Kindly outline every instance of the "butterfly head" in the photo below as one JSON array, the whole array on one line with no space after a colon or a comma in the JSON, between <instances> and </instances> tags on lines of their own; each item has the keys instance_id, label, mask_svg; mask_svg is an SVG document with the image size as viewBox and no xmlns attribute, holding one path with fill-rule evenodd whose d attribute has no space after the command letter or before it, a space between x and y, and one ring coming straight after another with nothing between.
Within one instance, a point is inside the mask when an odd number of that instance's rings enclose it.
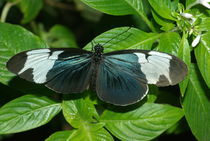
<instances>
[{"instance_id":1,"label":"butterfly head","mask_svg":"<svg viewBox=\"0 0 210 141\"><path fill-rule=\"evenodd\" d=\"M100 54L103 53L104 48L103 47L101 44L98 44L94 46L94 51L96 54Z\"/></svg>"}]
</instances>

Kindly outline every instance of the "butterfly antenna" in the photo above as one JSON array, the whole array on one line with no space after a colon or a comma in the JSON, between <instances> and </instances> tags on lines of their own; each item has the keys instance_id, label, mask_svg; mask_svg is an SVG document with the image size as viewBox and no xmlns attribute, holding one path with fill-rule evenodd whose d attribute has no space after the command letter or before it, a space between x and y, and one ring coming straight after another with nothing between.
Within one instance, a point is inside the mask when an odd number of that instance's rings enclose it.
<instances>
[{"instance_id":1,"label":"butterfly antenna","mask_svg":"<svg viewBox=\"0 0 210 141\"><path fill-rule=\"evenodd\" d=\"M94 44L92 40L91 42L92 50L91 48L92 52L94 48Z\"/></svg>"},{"instance_id":2,"label":"butterfly antenna","mask_svg":"<svg viewBox=\"0 0 210 141\"><path fill-rule=\"evenodd\" d=\"M123 34L132 28L130 27L128 27L128 29L124 31L121 33L120 33L117 35L113 37L102 45L103 46L110 42L111 41L115 38Z\"/></svg>"},{"instance_id":3,"label":"butterfly antenna","mask_svg":"<svg viewBox=\"0 0 210 141\"><path fill-rule=\"evenodd\" d=\"M124 40L125 40L130 36L133 34L130 34L123 39ZM117 41L117 42L114 43L116 44L121 41ZM105 47L108 48L110 46Z\"/></svg>"}]
</instances>

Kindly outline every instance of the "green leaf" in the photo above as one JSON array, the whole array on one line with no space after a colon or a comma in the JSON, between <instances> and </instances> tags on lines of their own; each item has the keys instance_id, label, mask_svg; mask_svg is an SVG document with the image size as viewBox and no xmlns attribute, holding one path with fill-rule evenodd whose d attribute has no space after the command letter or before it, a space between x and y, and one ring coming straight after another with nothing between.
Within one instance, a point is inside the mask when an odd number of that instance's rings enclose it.
<instances>
[{"instance_id":1,"label":"green leaf","mask_svg":"<svg viewBox=\"0 0 210 141\"><path fill-rule=\"evenodd\" d=\"M94 42L92 43L98 43L104 46L104 52L108 52L117 50L128 49L145 49L149 50L152 48L152 44L161 36L161 34L151 33L147 33L135 28L123 27L119 27L121 28L115 28L105 32L93 39ZM92 46L91 43L90 43L86 45L84 49L88 50L92 50Z\"/></svg>"},{"instance_id":2,"label":"green leaf","mask_svg":"<svg viewBox=\"0 0 210 141\"><path fill-rule=\"evenodd\" d=\"M209 129L210 121L210 100L209 102L210 96L210 89L207 88L199 73L197 66L193 65L191 67L191 71L189 83L185 95L183 102L183 107L185 114L186 119L190 127L192 132L199 141L209 141L210 137L210 127Z\"/></svg>"},{"instance_id":3,"label":"green leaf","mask_svg":"<svg viewBox=\"0 0 210 141\"><path fill-rule=\"evenodd\" d=\"M63 114L65 118L74 128L78 128L82 126L88 122L93 122L97 121L93 118L98 118L98 115L92 101L89 99L88 98L84 99L80 98L81 99L71 100L64 100L62 104Z\"/></svg>"},{"instance_id":4,"label":"green leaf","mask_svg":"<svg viewBox=\"0 0 210 141\"><path fill-rule=\"evenodd\" d=\"M158 48L158 51L160 51L172 54L176 56L177 56L179 45L179 44L181 40L181 38L179 34L175 32L167 32L163 34L162 35L160 38L159 44L157 48Z\"/></svg>"},{"instance_id":5,"label":"green leaf","mask_svg":"<svg viewBox=\"0 0 210 141\"><path fill-rule=\"evenodd\" d=\"M61 109L61 105L60 103L56 103L46 97L40 97L32 95L25 95L27 96L23 96L11 101L0 108L0 134L4 134L15 133L24 131L32 129L43 125L49 122L54 116L58 114Z\"/></svg>"},{"instance_id":6,"label":"green leaf","mask_svg":"<svg viewBox=\"0 0 210 141\"><path fill-rule=\"evenodd\" d=\"M176 12L174 11L178 10L179 0L173 0L170 2L169 0L168 3L169 1L168 6L171 10L171 11Z\"/></svg>"},{"instance_id":7,"label":"green leaf","mask_svg":"<svg viewBox=\"0 0 210 141\"><path fill-rule=\"evenodd\" d=\"M122 15L135 14L136 12L140 12L144 11L144 7L143 2L144 4L144 0L140 1L136 0L104 0L103 1L99 0L80 0L91 7L108 14L117 15Z\"/></svg>"},{"instance_id":8,"label":"green leaf","mask_svg":"<svg viewBox=\"0 0 210 141\"><path fill-rule=\"evenodd\" d=\"M198 66L201 73L208 87L210 88L210 37L209 39L210 35L210 31L202 35L201 40L201 41L195 49L195 54Z\"/></svg>"},{"instance_id":9,"label":"green leaf","mask_svg":"<svg viewBox=\"0 0 210 141\"><path fill-rule=\"evenodd\" d=\"M103 128L102 129L103 124L88 124L84 125L84 126L80 128L75 132L74 133L71 138L72 141L114 141L114 140L110 134Z\"/></svg>"},{"instance_id":10,"label":"green leaf","mask_svg":"<svg viewBox=\"0 0 210 141\"><path fill-rule=\"evenodd\" d=\"M22 18L22 23L27 23L34 19L37 16L43 5L43 0L21 0L20 4L20 8L22 12L24 15L23 20Z\"/></svg>"},{"instance_id":11,"label":"green leaf","mask_svg":"<svg viewBox=\"0 0 210 141\"><path fill-rule=\"evenodd\" d=\"M149 2L152 7L155 11L157 13L162 17L170 20L175 20L175 19L172 15L173 10L174 12L174 7L172 2L170 1L172 0L149 0Z\"/></svg>"},{"instance_id":12,"label":"green leaf","mask_svg":"<svg viewBox=\"0 0 210 141\"><path fill-rule=\"evenodd\" d=\"M22 51L31 49L40 48L47 48L48 46L39 38L23 28L19 26L4 23L0 23L0 82L4 84L8 84L8 82L15 76L7 70L6 65L6 63L9 59L11 57L17 53Z\"/></svg>"},{"instance_id":13,"label":"green leaf","mask_svg":"<svg viewBox=\"0 0 210 141\"><path fill-rule=\"evenodd\" d=\"M114 140L110 134L104 129L99 127L99 129L97 126L93 126L93 127L82 128L80 129L76 129L69 131L60 131L56 132L53 134L48 138L44 141L114 141Z\"/></svg>"},{"instance_id":14,"label":"green leaf","mask_svg":"<svg viewBox=\"0 0 210 141\"><path fill-rule=\"evenodd\" d=\"M77 131L75 130L71 130L69 131L59 131L54 133L45 140L46 141L72 141L71 138L72 134Z\"/></svg>"},{"instance_id":15,"label":"green leaf","mask_svg":"<svg viewBox=\"0 0 210 141\"><path fill-rule=\"evenodd\" d=\"M175 25L173 24L171 20L169 20L165 19L160 16L154 11L152 11L153 19L154 17L155 22L162 26L161 29L161 30L166 31L168 31L172 29L172 27L173 29Z\"/></svg>"},{"instance_id":16,"label":"green leaf","mask_svg":"<svg viewBox=\"0 0 210 141\"><path fill-rule=\"evenodd\" d=\"M100 119L100 122L104 122L106 124L105 127L114 135L118 138L122 140L139 140L143 141L146 140L150 140L156 137L162 133L182 118L183 114L183 113L182 109L175 107L167 105L150 103L147 103L142 106L138 108L128 112L122 113L123 112L118 112L110 111L108 110L103 113Z\"/></svg>"},{"instance_id":17,"label":"green leaf","mask_svg":"<svg viewBox=\"0 0 210 141\"><path fill-rule=\"evenodd\" d=\"M74 36L72 32L67 28L64 26L60 25L56 25L52 27L48 33L43 33L45 41L47 42L50 47L57 48L64 48L69 47L71 48L78 47Z\"/></svg>"},{"instance_id":18,"label":"green leaf","mask_svg":"<svg viewBox=\"0 0 210 141\"><path fill-rule=\"evenodd\" d=\"M104 129L102 127L100 124L93 124L91 125L87 125L78 129L76 129L69 131L59 131L53 134L44 141L114 141L114 140L110 134Z\"/></svg>"},{"instance_id":19,"label":"green leaf","mask_svg":"<svg viewBox=\"0 0 210 141\"><path fill-rule=\"evenodd\" d=\"M183 34L182 40L181 40L179 49L178 54L179 58L181 58L186 64L188 68L188 74L185 79L185 80L180 83L179 84L180 90L183 97L185 92L185 91L187 87L189 80L190 69L191 61L190 47L187 39L187 35L185 34Z\"/></svg>"},{"instance_id":20,"label":"green leaf","mask_svg":"<svg viewBox=\"0 0 210 141\"><path fill-rule=\"evenodd\" d=\"M210 29L210 17L204 17L206 18L202 18L201 24L199 25L200 31L209 31Z\"/></svg>"},{"instance_id":21,"label":"green leaf","mask_svg":"<svg viewBox=\"0 0 210 141\"><path fill-rule=\"evenodd\" d=\"M146 16L147 12L149 8L147 0L111 0L80 0L85 3L91 7L108 14L115 15L121 15L136 14L142 18L145 23L149 26L152 31L155 31L155 29L151 22L150 22Z\"/></svg>"}]
</instances>

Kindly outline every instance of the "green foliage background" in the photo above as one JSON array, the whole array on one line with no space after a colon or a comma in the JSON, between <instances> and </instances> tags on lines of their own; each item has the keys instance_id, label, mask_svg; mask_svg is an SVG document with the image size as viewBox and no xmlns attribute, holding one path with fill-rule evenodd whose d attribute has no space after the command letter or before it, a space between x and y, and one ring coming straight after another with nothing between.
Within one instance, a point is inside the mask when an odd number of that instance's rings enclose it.
<instances>
[{"instance_id":1,"label":"green foliage background","mask_svg":"<svg viewBox=\"0 0 210 141\"><path fill-rule=\"evenodd\" d=\"M93 141L130 140L142 141L153 140L161 140L164 136L171 135L179 136L189 131L195 138L189 137L188 140L210 141L210 135L210 37L210 10L203 5L201 1L191 0L92 0L0 0L0 7L1 12L0 33L0 89L1 93L0 104L0 140L15 137L16 133L23 134L27 131L44 125L50 127L54 133L46 135L45 141L69 141L82 140ZM131 106L121 107L110 105L100 101L94 92L87 91L81 94L64 96L49 90L42 86L27 82L18 78L7 70L5 64L9 58L19 52L31 49L40 48L69 48L67 47L76 48L83 47L87 50L91 50L91 40L97 43L103 44L109 41L104 47L106 52L123 49L137 49L156 50L169 53L179 57L187 64L189 72L187 77L177 86L162 88L151 86L148 96L140 102ZM202 36L194 48L192 43L198 36ZM123 34L118 36L122 31L126 31L130 26L131 28ZM183 15L187 13L192 15L190 16Z\"/></svg>"}]
</instances>

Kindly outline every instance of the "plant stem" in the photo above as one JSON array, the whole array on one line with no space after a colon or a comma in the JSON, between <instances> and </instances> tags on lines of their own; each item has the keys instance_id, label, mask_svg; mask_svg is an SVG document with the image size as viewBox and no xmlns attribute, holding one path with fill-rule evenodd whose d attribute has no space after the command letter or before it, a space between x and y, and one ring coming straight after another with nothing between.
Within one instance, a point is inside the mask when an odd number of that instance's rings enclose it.
<instances>
[{"instance_id":1,"label":"plant stem","mask_svg":"<svg viewBox=\"0 0 210 141\"><path fill-rule=\"evenodd\" d=\"M6 20L6 18L11 7L15 5L21 1L17 1L15 2L7 2L3 8L1 16L0 20L1 18L1 22L5 22Z\"/></svg>"}]
</instances>

